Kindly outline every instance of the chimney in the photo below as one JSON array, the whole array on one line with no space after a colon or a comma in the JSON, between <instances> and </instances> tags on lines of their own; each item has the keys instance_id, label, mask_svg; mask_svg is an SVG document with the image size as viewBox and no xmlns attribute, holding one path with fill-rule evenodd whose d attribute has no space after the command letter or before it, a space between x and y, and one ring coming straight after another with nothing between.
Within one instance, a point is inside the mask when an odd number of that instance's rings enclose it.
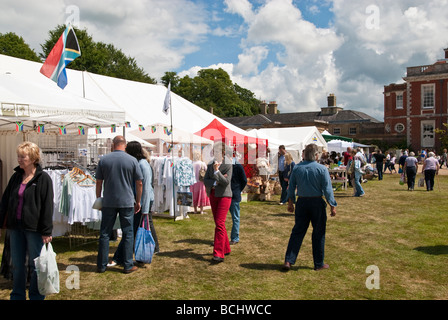
<instances>
[{"instance_id":1,"label":"chimney","mask_svg":"<svg viewBox=\"0 0 448 320\"><path fill-rule=\"evenodd\" d=\"M328 106L326 107L321 107L321 115L328 116L334 115L336 114L344 108L340 107L337 107L336 104L336 96L333 94L329 94L328 98L327 96Z\"/></svg>"},{"instance_id":2,"label":"chimney","mask_svg":"<svg viewBox=\"0 0 448 320\"><path fill-rule=\"evenodd\" d=\"M445 59L448 59L448 48L446 48L444 49L445 53Z\"/></svg>"},{"instance_id":3,"label":"chimney","mask_svg":"<svg viewBox=\"0 0 448 320\"><path fill-rule=\"evenodd\" d=\"M276 101L270 101L268 106L269 108L269 114L277 114L277 105Z\"/></svg>"},{"instance_id":4,"label":"chimney","mask_svg":"<svg viewBox=\"0 0 448 320\"><path fill-rule=\"evenodd\" d=\"M261 101L260 106L261 114L265 115L265 113L266 115L268 110L267 109L268 106L266 102L267 101L262 100L264 101Z\"/></svg>"},{"instance_id":5,"label":"chimney","mask_svg":"<svg viewBox=\"0 0 448 320\"><path fill-rule=\"evenodd\" d=\"M327 98L328 103L328 107L336 107L336 96L334 94L330 94Z\"/></svg>"}]
</instances>

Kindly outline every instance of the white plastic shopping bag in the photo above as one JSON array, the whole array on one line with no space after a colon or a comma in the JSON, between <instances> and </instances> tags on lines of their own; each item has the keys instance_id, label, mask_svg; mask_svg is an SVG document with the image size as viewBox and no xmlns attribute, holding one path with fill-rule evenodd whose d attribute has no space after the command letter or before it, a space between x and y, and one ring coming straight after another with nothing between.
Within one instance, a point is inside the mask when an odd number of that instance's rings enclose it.
<instances>
[{"instance_id":1,"label":"white plastic shopping bag","mask_svg":"<svg viewBox=\"0 0 448 320\"><path fill-rule=\"evenodd\" d=\"M44 244L41 250L40 256L34 259L37 274L38 286L39 293L42 295L47 295L57 293L59 293L59 273L56 261L56 254L53 250L51 243Z\"/></svg>"}]
</instances>

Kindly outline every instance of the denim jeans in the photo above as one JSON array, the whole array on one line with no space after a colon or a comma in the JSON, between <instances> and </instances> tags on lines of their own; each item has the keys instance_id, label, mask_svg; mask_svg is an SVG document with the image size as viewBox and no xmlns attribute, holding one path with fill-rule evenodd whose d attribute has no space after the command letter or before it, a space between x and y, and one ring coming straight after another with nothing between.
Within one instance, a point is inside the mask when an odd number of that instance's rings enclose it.
<instances>
[{"instance_id":1,"label":"denim jeans","mask_svg":"<svg viewBox=\"0 0 448 320\"><path fill-rule=\"evenodd\" d=\"M229 210L231 214L232 220L233 225L232 223L231 235L230 237L231 241L238 242L239 240L239 235L240 215L240 202L238 201L232 200Z\"/></svg>"},{"instance_id":2,"label":"denim jeans","mask_svg":"<svg viewBox=\"0 0 448 320\"><path fill-rule=\"evenodd\" d=\"M45 296L41 295L38 290L37 279L37 275L35 268L34 259L39 256L43 245L42 237L41 233L24 230L20 225L17 229L9 229L10 235L10 244L13 274L13 289L10 295L10 300L26 300L27 269L25 265L27 251L29 255L28 263L31 273L29 292L29 300L44 300Z\"/></svg>"},{"instance_id":3,"label":"denim jeans","mask_svg":"<svg viewBox=\"0 0 448 320\"><path fill-rule=\"evenodd\" d=\"M326 202L321 198L298 198L295 209L295 224L292 230L285 256L285 262L288 262L294 265L297 259L303 239L311 222L313 228L312 237L312 248L314 264L314 269L321 268L324 264L324 253L325 239L327 215L326 214Z\"/></svg>"},{"instance_id":4,"label":"denim jeans","mask_svg":"<svg viewBox=\"0 0 448 320\"><path fill-rule=\"evenodd\" d=\"M360 196L364 194L365 193L361 185L360 180L361 178L362 180L362 173L357 171L355 171L354 176L354 182L355 192L355 196Z\"/></svg>"},{"instance_id":5,"label":"denim jeans","mask_svg":"<svg viewBox=\"0 0 448 320\"><path fill-rule=\"evenodd\" d=\"M126 271L133 267L133 256L134 234L133 230L134 216L134 208L114 208L102 207L102 217L99 242L97 265L98 270L103 271L106 269L108 261L109 251L109 242L111 233L118 213L122 232L122 238L119 245L122 249L123 257L122 263Z\"/></svg>"},{"instance_id":6,"label":"denim jeans","mask_svg":"<svg viewBox=\"0 0 448 320\"><path fill-rule=\"evenodd\" d=\"M383 180L383 165L381 164L376 166L378 173L378 180Z\"/></svg>"},{"instance_id":7,"label":"denim jeans","mask_svg":"<svg viewBox=\"0 0 448 320\"><path fill-rule=\"evenodd\" d=\"M283 171L279 171L279 180L282 190L280 200L281 203L285 203L289 200L287 198L288 186L289 182L284 180L284 173Z\"/></svg>"}]
</instances>

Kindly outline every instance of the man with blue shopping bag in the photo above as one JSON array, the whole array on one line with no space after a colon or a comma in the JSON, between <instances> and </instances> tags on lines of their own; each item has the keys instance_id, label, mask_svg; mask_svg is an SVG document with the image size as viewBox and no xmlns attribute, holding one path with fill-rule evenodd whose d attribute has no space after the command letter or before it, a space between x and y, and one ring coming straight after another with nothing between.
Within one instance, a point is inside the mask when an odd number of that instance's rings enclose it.
<instances>
[{"instance_id":1,"label":"man with blue shopping bag","mask_svg":"<svg viewBox=\"0 0 448 320\"><path fill-rule=\"evenodd\" d=\"M126 144L126 139L122 136L116 136L113 140L113 152L101 158L98 164L96 175L96 192L97 198L101 198L104 184L104 190L102 204L102 216L97 263L97 272L101 273L106 271L108 262L109 248L109 238L115 222L118 212L121 228L123 233L122 238L124 273L128 274L138 270L138 266L134 266L133 260L134 234L133 230L134 218L134 214L139 211L141 207L142 183L143 176L137 160L125 152ZM133 186L135 182L136 194L134 199Z\"/></svg>"}]
</instances>

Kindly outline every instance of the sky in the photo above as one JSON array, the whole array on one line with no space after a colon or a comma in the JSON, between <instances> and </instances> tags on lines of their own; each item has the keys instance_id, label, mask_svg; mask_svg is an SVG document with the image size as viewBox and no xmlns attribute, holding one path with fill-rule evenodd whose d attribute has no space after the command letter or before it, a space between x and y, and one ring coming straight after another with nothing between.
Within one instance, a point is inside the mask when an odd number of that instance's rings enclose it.
<instances>
[{"instance_id":1,"label":"sky","mask_svg":"<svg viewBox=\"0 0 448 320\"><path fill-rule=\"evenodd\" d=\"M362 111L382 122L384 103L383 91L386 84L403 82L407 67L432 64L445 56L443 49L448 47L448 20L446 16L448 0L376 0L132 0L49 0L41 1L19 0L2 0L0 4L0 33L13 32L22 37L37 53L41 52L40 46L48 37L48 31L70 20L78 28L87 30L94 40L112 44L131 57L152 77L158 80L168 71L174 71L181 77L186 75L194 77L201 68L222 68L229 73L233 82L252 91L258 99L277 102L280 113L316 111L327 105L327 96L331 93L336 95L337 105L347 110Z\"/></svg>"}]
</instances>

